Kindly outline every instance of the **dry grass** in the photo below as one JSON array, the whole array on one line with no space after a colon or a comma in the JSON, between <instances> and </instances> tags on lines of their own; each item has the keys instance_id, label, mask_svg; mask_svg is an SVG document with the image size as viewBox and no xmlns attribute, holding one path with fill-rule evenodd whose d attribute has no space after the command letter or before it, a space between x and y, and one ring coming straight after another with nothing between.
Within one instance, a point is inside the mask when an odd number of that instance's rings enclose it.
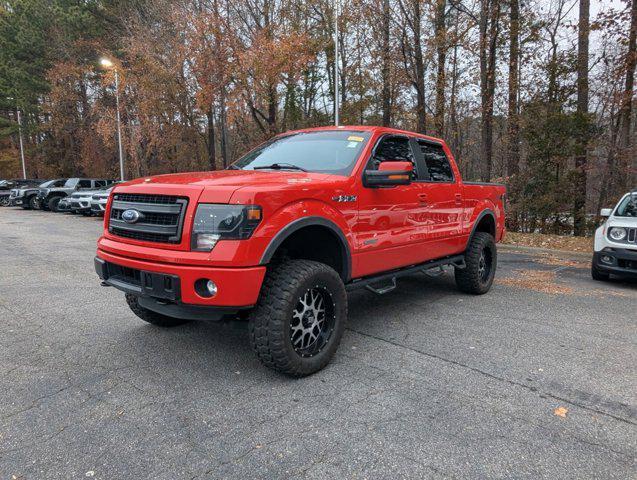
<instances>
[{"instance_id":1,"label":"dry grass","mask_svg":"<svg viewBox=\"0 0 637 480\"><path fill-rule=\"evenodd\" d=\"M556 272L552 271L542 271L520 270L515 270L515 277L500 278L496 280L497 284L532 290L553 295L566 295L573 294L572 288L556 283Z\"/></svg>"},{"instance_id":2,"label":"dry grass","mask_svg":"<svg viewBox=\"0 0 637 480\"><path fill-rule=\"evenodd\" d=\"M556 235L532 233L525 233L507 232L503 242L504 244L524 246L544 248L577 252L588 253L593 253L593 238L583 237L562 236Z\"/></svg>"}]
</instances>

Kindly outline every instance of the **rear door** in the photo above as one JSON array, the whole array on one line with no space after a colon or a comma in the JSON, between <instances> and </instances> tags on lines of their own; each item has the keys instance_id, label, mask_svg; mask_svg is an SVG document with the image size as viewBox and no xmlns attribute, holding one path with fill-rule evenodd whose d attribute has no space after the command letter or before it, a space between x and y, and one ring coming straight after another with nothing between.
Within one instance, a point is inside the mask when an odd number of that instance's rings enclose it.
<instances>
[{"instance_id":1,"label":"rear door","mask_svg":"<svg viewBox=\"0 0 637 480\"><path fill-rule=\"evenodd\" d=\"M415 142L417 146L417 154L427 170L420 185L422 190L419 198L425 203L427 224L426 229L426 236L429 242L428 250L431 254L431 258L438 258L457 253L462 250L461 240L463 216L463 206L462 189L455 175L449 159L442 145L437 142L418 138Z\"/></svg>"}]
</instances>

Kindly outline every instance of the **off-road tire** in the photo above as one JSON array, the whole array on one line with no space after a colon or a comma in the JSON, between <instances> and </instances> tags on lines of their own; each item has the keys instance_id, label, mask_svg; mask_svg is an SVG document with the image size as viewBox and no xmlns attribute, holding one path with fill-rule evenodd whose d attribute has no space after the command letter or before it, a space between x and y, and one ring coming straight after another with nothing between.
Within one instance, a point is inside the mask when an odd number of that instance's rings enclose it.
<instances>
[{"instance_id":1,"label":"off-road tire","mask_svg":"<svg viewBox=\"0 0 637 480\"><path fill-rule=\"evenodd\" d=\"M187 320L179 319L163 315L145 308L140 305L139 304L137 295L125 294L126 301L131 311L141 319L155 326L166 328L175 327L189 322Z\"/></svg>"},{"instance_id":2,"label":"off-road tire","mask_svg":"<svg viewBox=\"0 0 637 480\"><path fill-rule=\"evenodd\" d=\"M58 212L58 211L57 207L62 198L61 196L55 196L48 200L47 205L48 209L52 212Z\"/></svg>"},{"instance_id":3,"label":"off-road tire","mask_svg":"<svg viewBox=\"0 0 637 480\"><path fill-rule=\"evenodd\" d=\"M594 280L599 281L607 281L610 279L610 275L602 272L598 270L594 264L592 264L591 267L591 276Z\"/></svg>"},{"instance_id":4,"label":"off-road tire","mask_svg":"<svg viewBox=\"0 0 637 480\"><path fill-rule=\"evenodd\" d=\"M325 264L307 260L288 260L283 262L269 266L256 307L252 311L249 318L249 333L251 345L261 362L270 369L295 377L303 377L319 371L328 364L338 347L342 337L347 316L347 296L343 282L337 272ZM330 334L322 349L312 356L301 356L293 346L291 336L291 325L293 314L299 303L300 298L308 291L317 287L325 291L332 306L332 314L329 319L334 323Z\"/></svg>"},{"instance_id":5,"label":"off-road tire","mask_svg":"<svg viewBox=\"0 0 637 480\"><path fill-rule=\"evenodd\" d=\"M490 289L494 279L497 263L497 251L495 241L491 234L484 232L477 232L473 236L465 253L465 258L466 268L455 268L455 279L457 287L462 292L479 295L487 293ZM484 275L480 266L481 258L484 252L486 258L488 274Z\"/></svg>"}]
</instances>

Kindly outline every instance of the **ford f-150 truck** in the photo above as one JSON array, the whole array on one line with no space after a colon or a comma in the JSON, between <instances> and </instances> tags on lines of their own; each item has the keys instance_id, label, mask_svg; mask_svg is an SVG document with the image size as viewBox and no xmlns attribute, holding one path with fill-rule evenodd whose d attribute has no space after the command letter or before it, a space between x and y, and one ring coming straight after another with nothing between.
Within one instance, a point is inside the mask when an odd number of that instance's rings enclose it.
<instances>
[{"instance_id":1,"label":"ford f-150 truck","mask_svg":"<svg viewBox=\"0 0 637 480\"><path fill-rule=\"evenodd\" d=\"M457 287L464 292L483 295L491 288L497 264L496 244L504 235L504 186L464 182L448 146L442 140L404 131L378 127L328 127L284 133L257 147L223 171L163 175L139 179L115 186L106 206L103 236L99 239L95 267L104 284L122 290L132 311L144 321L167 328L192 320L213 320L229 315L248 318L250 343L263 365L293 376L305 376L323 368L333 356L344 331L348 305L347 290L363 287L380 294L394 289L397 277L444 266L454 266Z\"/></svg>"}]
</instances>

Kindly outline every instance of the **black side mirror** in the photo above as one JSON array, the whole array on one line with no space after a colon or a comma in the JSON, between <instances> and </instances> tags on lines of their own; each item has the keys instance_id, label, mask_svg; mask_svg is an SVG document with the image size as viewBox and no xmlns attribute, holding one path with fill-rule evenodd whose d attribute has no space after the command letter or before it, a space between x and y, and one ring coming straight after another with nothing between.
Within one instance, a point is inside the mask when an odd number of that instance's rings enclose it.
<instances>
[{"instance_id":1,"label":"black side mirror","mask_svg":"<svg viewBox=\"0 0 637 480\"><path fill-rule=\"evenodd\" d=\"M409 185L411 181L413 166L410 162L400 161L387 161L380 163L378 170L367 170L364 172L363 181L364 186L368 188L391 187L401 185Z\"/></svg>"}]
</instances>

